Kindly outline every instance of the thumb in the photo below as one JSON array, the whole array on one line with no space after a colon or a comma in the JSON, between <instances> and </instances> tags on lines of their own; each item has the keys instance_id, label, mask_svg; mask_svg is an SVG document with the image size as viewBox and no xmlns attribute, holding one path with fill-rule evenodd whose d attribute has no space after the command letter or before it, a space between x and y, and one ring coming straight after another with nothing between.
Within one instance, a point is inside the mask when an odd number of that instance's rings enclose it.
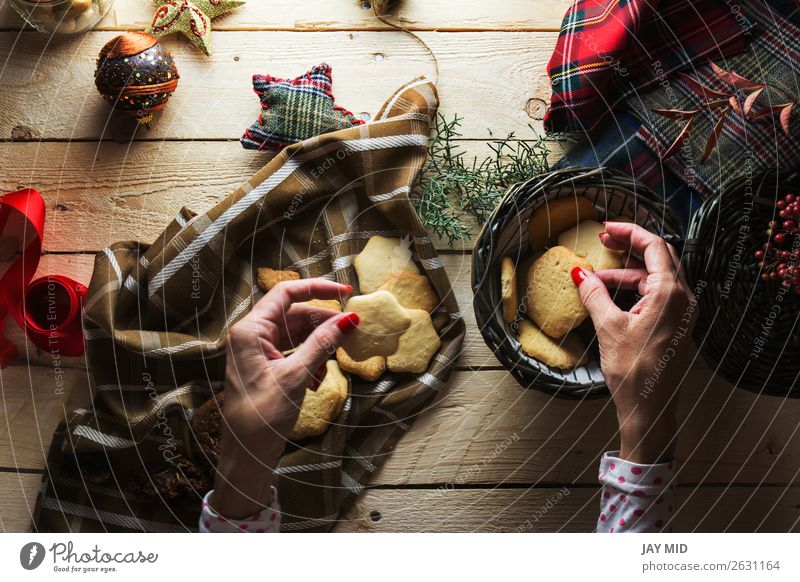
<instances>
[{"instance_id":1,"label":"thumb","mask_svg":"<svg viewBox=\"0 0 800 582\"><path fill-rule=\"evenodd\" d=\"M317 327L288 359L293 360L295 364L301 367L300 373L306 373L309 377L313 376L322 365L335 354L336 349L342 344L346 336L351 333L358 327L360 320L356 313L348 312L336 317L332 317L326 320Z\"/></svg>"},{"instance_id":2,"label":"thumb","mask_svg":"<svg viewBox=\"0 0 800 582\"><path fill-rule=\"evenodd\" d=\"M591 270L575 267L571 272L572 280L578 288L581 300L588 312L597 330L604 321L622 314L621 310L616 306L611 298L607 288L600 278Z\"/></svg>"}]
</instances>

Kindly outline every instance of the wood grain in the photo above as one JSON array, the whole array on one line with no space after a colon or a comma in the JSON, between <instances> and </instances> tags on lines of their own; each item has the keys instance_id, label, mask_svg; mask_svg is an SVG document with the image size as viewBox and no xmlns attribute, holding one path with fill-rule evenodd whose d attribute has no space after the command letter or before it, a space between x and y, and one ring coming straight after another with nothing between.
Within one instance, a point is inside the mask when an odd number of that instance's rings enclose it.
<instances>
[{"instance_id":1,"label":"wood grain","mask_svg":"<svg viewBox=\"0 0 800 582\"><path fill-rule=\"evenodd\" d=\"M617 446L615 414L609 400L578 402L555 399L534 390L524 390L505 371L458 371L452 375L445 394L431 407L413 420L412 428L402 437L370 482L377 486L431 486L443 493L454 487L479 484L526 485L595 484L600 454ZM799 402L765 397L761 398L742 390L733 390L721 381L713 381L707 386L699 379L711 375L699 367L693 375L693 386L687 387L681 400L677 458L681 466L680 479L683 484L773 483L800 484L797 478ZM89 404L88 378L85 371L72 368L63 370L64 390L58 391L53 368L13 366L1 371L3 404L0 416L0 467L42 469L53 429L71 408Z\"/></svg>"},{"instance_id":2,"label":"wood grain","mask_svg":"<svg viewBox=\"0 0 800 582\"><path fill-rule=\"evenodd\" d=\"M71 410L92 404L88 377L85 370L62 367L57 359L52 359L50 365L27 366L21 365L11 366L0 371L0 385L2 389L2 402L0 406L0 468L43 470L53 433L59 422L68 418Z\"/></svg>"},{"instance_id":3,"label":"wood grain","mask_svg":"<svg viewBox=\"0 0 800 582\"><path fill-rule=\"evenodd\" d=\"M67 252L95 252L116 240L135 240L149 242L155 239L183 206L202 213L221 201L263 166L273 156L243 149L238 142L165 142L138 142L124 145L111 142L84 142L0 143L0 191L10 191L22 188L35 188L42 193L46 201L47 212L44 251ZM477 156L481 160L491 154L489 141L458 141L458 146L468 162ZM437 238L437 247L442 250L470 252L472 240L459 241L451 245ZM551 162L558 161L568 145L564 142L552 141L548 144ZM473 234L478 230L475 221L465 217L465 222L473 227Z\"/></svg>"},{"instance_id":4,"label":"wood grain","mask_svg":"<svg viewBox=\"0 0 800 582\"><path fill-rule=\"evenodd\" d=\"M610 399L577 402L553 398L538 391L522 389L506 371L463 371L453 374L446 394L430 411L419 416L409 433L399 442L374 480L386 485L435 484L445 488L466 483L501 484L595 483L599 459L603 452L617 448L616 419ZM690 373L680 399L677 458L681 465L680 478L683 483L798 483L798 418L800 402L757 396L712 378L710 371L699 362Z\"/></svg>"},{"instance_id":5,"label":"wood grain","mask_svg":"<svg viewBox=\"0 0 800 582\"><path fill-rule=\"evenodd\" d=\"M325 60L333 67L336 100L354 112L374 115L397 87L421 75L433 76L434 70L429 54L415 40L400 32L260 32L229 32L215 36L214 54L210 58L172 38L163 42L173 53L182 79L164 114L149 131L140 130L138 139L238 139L259 114L259 100L252 90L251 77L255 72L294 77ZM32 139L87 140L103 136L129 140L129 131L117 116L109 117L110 109L93 86L97 51L115 34L108 32L93 32L73 38L54 38L30 32L19 33L0 33L0 57L6 64L0 73L0 137L10 139L14 133L30 134ZM420 32L421 36L438 57L440 69L439 91L442 96L441 112L450 118L456 113L465 116L463 132L467 138L490 139L523 130L532 119L525 110L529 99L549 99L549 85L545 66L556 40L556 33L516 33L512 32L452 33ZM185 156L192 156L192 144L185 144ZM169 168L171 160L166 158L161 165Z\"/></svg>"},{"instance_id":6,"label":"wood grain","mask_svg":"<svg viewBox=\"0 0 800 582\"><path fill-rule=\"evenodd\" d=\"M32 474L8 472L0 472L0 532L6 533L30 531L30 527L39 487L41 480L41 474Z\"/></svg>"},{"instance_id":7,"label":"wood grain","mask_svg":"<svg viewBox=\"0 0 800 582\"><path fill-rule=\"evenodd\" d=\"M336 532L513 532L524 533L547 532L589 532L594 531L599 503L596 489L592 487L547 487L514 489L460 489L443 493L430 489L371 489L358 498L352 507L343 514L341 523L335 528ZM674 529L679 532L798 532L797 508L800 503L800 489L764 485L759 487L710 487L706 488L680 487L676 489L676 515ZM41 474L0 473L0 532L24 532L29 530Z\"/></svg>"},{"instance_id":8,"label":"wood grain","mask_svg":"<svg viewBox=\"0 0 800 582\"><path fill-rule=\"evenodd\" d=\"M499 366L499 362L485 344L477 326L472 305L471 276L471 255L460 253L440 255L467 326L467 332L458 366L463 367L474 367ZM43 256L36 276L58 273L71 277L88 286L94 263L94 254L49 254ZM6 336L17 345L21 360L36 364L50 365L52 358L48 353L38 349L30 343L13 321L8 323ZM90 236L91 230L101 228L101 221L94 224L74 225L70 232L85 232ZM83 368L86 364L83 357L62 359L64 365ZM124 233L118 233L120 239L125 239ZM118 228L124 230L123 222ZM64 238L65 244L68 239Z\"/></svg>"},{"instance_id":9,"label":"wood grain","mask_svg":"<svg viewBox=\"0 0 800 582\"><path fill-rule=\"evenodd\" d=\"M336 531L341 532L589 532L594 531L599 507L598 492L596 488L567 488L568 495L558 488L498 489L483 490L453 490L440 495L436 490L370 490L358 499ZM749 487L715 487L701 488L677 487L674 531L681 532L798 532L797 510L800 505L800 489L769 486Z\"/></svg>"},{"instance_id":10,"label":"wood grain","mask_svg":"<svg viewBox=\"0 0 800 582\"><path fill-rule=\"evenodd\" d=\"M377 21L361 0L255 1L214 23L215 56L208 59L177 36L163 41L176 57L182 84L152 131L139 131L130 144L130 127L113 115L94 89L95 57L100 47L119 30L142 29L154 11L148 1L118 0L98 32L55 40L26 30L5 2L0 12L0 56L6 64L0 76L0 190L31 186L44 192L48 208L45 254L37 274L62 273L88 284L96 251L116 239L152 240L182 205L201 212L219 201L269 159L241 148L237 139L260 111L249 78L258 71L293 77L324 60L333 65L337 101L365 117L373 114L398 85L422 74L433 75L431 56L412 38ZM459 366L439 400L419 416L372 478L372 487L353 504L337 531L592 531L597 513L596 470L599 454L615 446L615 419L608 400L573 403L521 388L498 364L479 336L471 306L469 242L442 256L469 330ZM689 374L680 405L678 531L796 531L800 494L797 481L799 402L758 396L729 386L698 360ZM463 115L465 142L469 156L486 152L486 141L514 132L523 137L530 122L538 129L550 89L545 70L568 1L508 0L492 3L481 0L405 0L396 17L426 41L439 59L441 111L445 116ZM27 531L53 429L72 408L89 403L89 381L83 357L59 360L32 347L12 322L8 334L20 348L24 362L0 371L0 531Z\"/></svg>"},{"instance_id":11,"label":"wood grain","mask_svg":"<svg viewBox=\"0 0 800 582\"><path fill-rule=\"evenodd\" d=\"M544 3L533 0L506 0L489 4L483 0L461 0L455 7L451 0L404 0L399 8L390 13L390 20L413 30L557 30L570 1L564 0L548 0ZM302 0L272 0L268 2L253 0L248 4L212 22L213 31L246 30L291 30L314 31L347 30L391 30L390 26L376 19L369 3L362 0ZM143 29L151 21L156 7L146 0L129 1L117 0L108 15L98 26L103 30L120 30ZM19 29L23 22L6 2L0 10L0 29Z\"/></svg>"}]
</instances>

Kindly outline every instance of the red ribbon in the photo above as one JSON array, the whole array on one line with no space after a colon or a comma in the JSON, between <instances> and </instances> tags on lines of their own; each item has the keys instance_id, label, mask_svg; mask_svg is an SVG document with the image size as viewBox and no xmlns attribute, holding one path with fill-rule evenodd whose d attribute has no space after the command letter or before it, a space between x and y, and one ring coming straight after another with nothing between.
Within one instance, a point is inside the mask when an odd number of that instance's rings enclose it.
<instances>
[{"instance_id":1,"label":"red ribbon","mask_svg":"<svg viewBox=\"0 0 800 582\"><path fill-rule=\"evenodd\" d=\"M83 300L87 291L85 286L67 277L59 275L45 276L32 281L40 260L45 216L45 203L40 193L32 189L25 189L0 197L0 245L11 257L0 257L4 271L0 272L0 367L4 367L18 356L14 344L3 336L5 322L9 313L25 331L34 345L55 355L78 356L83 352L84 346L81 318Z\"/></svg>"}]
</instances>

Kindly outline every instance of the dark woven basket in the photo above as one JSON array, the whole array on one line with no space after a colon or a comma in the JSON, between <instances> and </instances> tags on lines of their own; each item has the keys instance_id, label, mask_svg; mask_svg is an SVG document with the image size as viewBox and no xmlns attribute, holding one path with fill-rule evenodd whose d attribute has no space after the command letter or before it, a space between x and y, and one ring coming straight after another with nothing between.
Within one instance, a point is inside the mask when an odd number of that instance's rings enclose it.
<instances>
[{"instance_id":1,"label":"dark woven basket","mask_svg":"<svg viewBox=\"0 0 800 582\"><path fill-rule=\"evenodd\" d=\"M685 262L689 279L694 289L702 288L698 298L701 313L693 336L703 355L714 371L734 384L758 393L796 397L800 396L800 298L791 291L782 292L779 283L759 280L761 272L753 255L767 240L766 230L773 215L776 200L789 192L800 194L800 173L771 171L754 179L745 177L737 181L717 197L707 200L693 216L688 237L700 242L695 251L686 253Z\"/></svg>"},{"instance_id":2,"label":"dark woven basket","mask_svg":"<svg viewBox=\"0 0 800 582\"><path fill-rule=\"evenodd\" d=\"M474 308L478 326L487 345L523 387L537 389L560 397L578 399L606 396L608 392L601 369L590 321L582 325L590 351L589 363L566 373L553 369L524 353L510 325L504 322L500 303L500 261L505 256L510 256L518 265L522 258L530 255L527 225L531 213L549 200L578 195L586 196L603 213L603 220L626 215L642 226L667 238L677 239L682 237L682 227L676 216L655 192L618 171L600 168L570 168L543 174L511 188L485 224L474 247L472 270L472 286L474 294Z\"/></svg>"}]
</instances>

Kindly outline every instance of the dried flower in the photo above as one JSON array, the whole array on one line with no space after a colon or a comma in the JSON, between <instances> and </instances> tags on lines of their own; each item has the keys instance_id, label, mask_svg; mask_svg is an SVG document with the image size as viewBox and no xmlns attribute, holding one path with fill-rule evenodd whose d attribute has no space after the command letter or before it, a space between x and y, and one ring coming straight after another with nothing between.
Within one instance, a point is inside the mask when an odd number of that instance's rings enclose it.
<instances>
[{"instance_id":1,"label":"dried flower","mask_svg":"<svg viewBox=\"0 0 800 582\"><path fill-rule=\"evenodd\" d=\"M679 74L680 78L701 95L704 101L699 109L690 110L654 109L654 113L673 119L686 119L685 124L673 142L661 156L662 159L667 159L676 153L682 144L688 137L696 117L702 109L710 111L720 109L719 117L707 140L701 159L701 163L708 159L717 144L729 112L734 111L748 121L753 122L777 116L782 129L787 136L790 132L790 119L793 108L796 104L792 96L782 89L772 84L754 82L732 71L727 71L710 61L710 65L716 76L732 88L732 93L726 93L711 88L684 73ZM768 88L782 94L791 99L783 104L758 107L758 99ZM746 93L744 100L740 100L739 92Z\"/></svg>"}]
</instances>

